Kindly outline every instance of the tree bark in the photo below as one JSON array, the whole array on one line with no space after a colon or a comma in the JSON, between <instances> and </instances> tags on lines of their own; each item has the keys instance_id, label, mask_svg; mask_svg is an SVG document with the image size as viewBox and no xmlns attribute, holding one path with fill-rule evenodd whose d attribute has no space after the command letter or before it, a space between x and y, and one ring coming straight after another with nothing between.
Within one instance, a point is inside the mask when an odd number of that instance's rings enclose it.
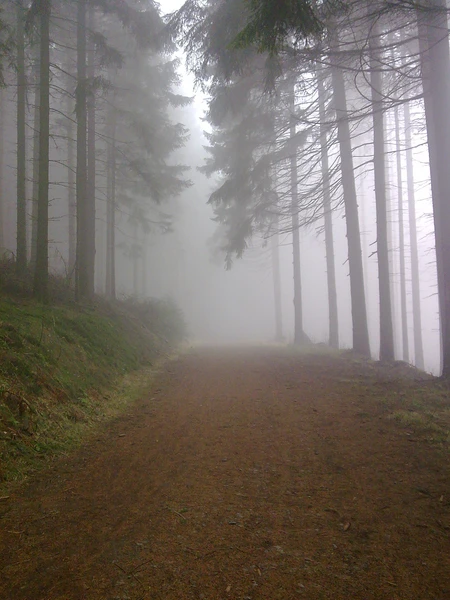
<instances>
[{"instance_id":1,"label":"tree bark","mask_svg":"<svg viewBox=\"0 0 450 600\"><path fill-rule=\"evenodd\" d=\"M370 356L370 350L365 295L360 232L358 210L349 124L345 86L342 70L334 57L331 57L332 67L333 102L338 124L338 139L340 150L342 181L347 232L349 266L353 333L353 349L366 356ZM330 37L331 45L334 51L339 48L339 41L334 30Z\"/></svg>"},{"instance_id":2,"label":"tree bark","mask_svg":"<svg viewBox=\"0 0 450 600\"><path fill-rule=\"evenodd\" d=\"M36 262L34 278L34 296L43 303L47 303L49 299L48 288L48 225L49 173L49 127L50 105L50 38L49 34L51 11L51 0L41 0L40 13L40 87L39 152L39 178L37 224Z\"/></svg>"},{"instance_id":3,"label":"tree bark","mask_svg":"<svg viewBox=\"0 0 450 600\"><path fill-rule=\"evenodd\" d=\"M303 329L303 313L302 294L301 271L300 245L299 224L298 186L297 159L297 152L294 148L290 163L291 193L292 240L293 244L293 269L294 291L294 343L300 345L306 343L308 339ZM292 113L290 128L290 134L291 138L295 138L296 130L295 119ZM293 114L295 105L295 97L293 92L291 106Z\"/></svg>"},{"instance_id":4,"label":"tree bark","mask_svg":"<svg viewBox=\"0 0 450 600\"><path fill-rule=\"evenodd\" d=\"M421 304L420 297L420 285L418 251L415 198L414 185L413 161L411 127L410 108L407 102L404 106L404 125L405 129L406 163L407 187L410 241L411 265L412 297L413 322L414 334L414 358L415 366L420 369L424 370L424 359L422 333Z\"/></svg>"},{"instance_id":5,"label":"tree bark","mask_svg":"<svg viewBox=\"0 0 450 600\"><path fill-rule=\"evenodd\" d=\"M148 275L147 271L148 265L147 254L148 236L147 232L143 231L142 238L142 257L141 266L142 270L141 275L141 288L142 298L144 301L147 297L148 293L147 279Z\"/></svg>"},{"instance_id":6,"label":"tree bark","mask_svg":"<svg viewBox=\"0 0 450 600\"><path fill-rule=\"evenodd\" d=\"M18 275L22 275L26 272L27 262L26 205L26 93L25 49L24 22L24 8L22 0L18 0L17 7L17 121L17 221L16 254L16 267Z\"/></svg>"},{"instance_id":7,"label":"tree bark","mask_svg":"<svg viewBox=\"0 0 450 600\"><path fill-rule=\"evenodd\" d=\"M319 110L320 130L321 162L323 189L323 204L325 235L326 258L327 270L327 280L329 315L329 345L333 348L339 348L339 340L338 317L334 248L330 186L326 118L325 95L325 87L324 83L325 79L323 68L318 68L317 73L318 96Z\"/></svg>"},{"instance_id":8,"label":"tree bark","mask_svg":"<svg viewBox=\"0 0 450 600\"><path fill-rule=\"evenodd\" d=\"M394 348L389 266L388 236L386 198L385 148L381 64L381 60L379 48L381 43L378 22L374 21L371 25L371 32L369 40L370 68L371 93L372 99L374 147L374 171L376 206L377 251L379 286L380 318L380 361L394 361Z\"/></svg>"},{"instance_id":9,"label":"tree bark","mask_svg":"<svg viewBox=\"0 0 450 600\"><path fill-rule=\"evenodd\" d=\"M109 299L115 299L116 295L115 282L115 203L116 181L116 161L115 132L116 128L114 111L111 105L108 107L107 128L108 135L107 158L107 188L106 243L106 265L105 288L106 294Z\"/></svg>"},{"instance_id":10,"label":"tree bark","mask_svg":"<svg viewBox=\"0 0 450 600\"><path fill-rule=\"evenodd\" d=\"M400 129L399 108L395 105L394 113L396 145L397 185L398 199L399 237L400 271L400 296L401 318L402 340L402 359L409 363L409 345L408 334L407 311L406 280L404 228L403 180L402 171L401 150Z\"/></svg>"},{"instance_id":11,"label":"tree bark","mask_svg":"<svg viewBox=\"0 0 450 600\"><path fill-rule=\"evenodd\" d=\"M95 285L95 261L96 207L95 203L96 189L96 123L95 100L95 92L92 88L92 84L95 74L95 50L93 42L90 40L88 46L88 58L87 73L88 79L91 84L91 90L88 95L87 100L87 119L88 141L87 170L87 226L86 230L88 281L88 296L93 298ZM94 9L90 7L88 13L89 31L94 31Z\"/></svg>"},{"instance_id":12,"label":"tree bark","mask_svg":"<svg viewBox=\"0 0 450 600\"><path fill-rule=\"evenodd\" d=\"M280 343L283 339L282 317L281 294L281 280L280 267L279 246L278 223L276 223L274 232L271 237L271 250L272 268L273 282L274 298L275 320L275 341Z\"/></svg>"},{"instance_id":13,"label":"tree bark","mask_svg":"<svg viewBox=\"0 0 450 600\"><path fill-rule=\"evenodd\" d=\"M5 215L4 192L4 116L4 93L2 88L0 88L0 259L1 259L5 246L5 221L4 223Z\"/></svg>"},{"instance_id":14,"label":"tree bark","mask_svg":"<svg viewBox=\"0 0 450 600\"><path fill-rule=\"evenodd\" d=\"M385 156L386 190L386 208L387 230L388 253L389 273L392 321L394 349L394 358L401 354L397 351L398 344L397 325L397 299L396 278L399 268L396 264L397 255L396 250L398 246L397 237L397 230L395 223L396 205L394 206L392 191L393 184L392 184L394 173L391 167L391 156L386 151ZM385 139L388 140L389 123L387 114L384 125ZM388 144L386 141L386 148Z\"/></svg>"},{"instance_id":15,"label":"tree bark","mask_svg":"<svg viewBox=\"0 0 450 600\"><path fill-rule=\"evenodd\" d=\"M419 40L421 47L422 78L424 91L424 101L429 153L434 222L435 228L438 287L441 329L442 365L442 375L446 378L450 378L450 235L450 203L448 197L450 190L450 170L448 166L448 156L450 156L450 121L448 111L450 104L450 62L448 36L448 29L445 0L428 0L428 10L422 11L418 10L418 18Z\"/></svg>"},{"instance_id":16,"label":"tree bark","mask_svg":"<svg viewBox=\"0 0 450 600\"><path fill-rule=\"evenodd\" d=\"M76 188L75 175L76 171L75 158L75 125L73 120L74 106L72 95L72 81L70 75L68 78L68 87L66 111L67 111L66 127L67 147L67 193L68 215L68 274L69 280L73 283L76 265Z\"/></svg>"},{"instance_id":17,"label":"tree bark","mask_svg":"<svg viewBox=\"0 0 450 600\"><path fill-rule=\"evenodd\" d=\"M77 234L75 291L77 300L89 299L88 253L87 234L88 229L87 190L87 118L86 95L87 91L86 68L86 0L79 0L77 6L77 76L76 99L77 134L76 196L77 210Z\"/></svg>"},{"instance_id":18,"label":"tree bark","mask_svg":"<svg viewBox=\"0 0 450 600\"><path fill-rule=\"evenodd\" d=\"M132 249L133 287L133 293L136 298L139 296L139 239L138 224L136 219L133 225L133 240Z\"/></svg>"},{"instance_id":19,"label":"tree bark","mask_svg":"<svg viewBox=\"0 0 450 600\"><path fill-rule=\"evenodd\" d=\"M35 90L34 94L33 145L33 169L31 219L30 265L34 270L36 262L37 242L38 200L39 190L39 173L40 165L39 161L40 133L40 51L38 46L36 53L34 67L34 82Z\"/></svg>"}]
</instances>

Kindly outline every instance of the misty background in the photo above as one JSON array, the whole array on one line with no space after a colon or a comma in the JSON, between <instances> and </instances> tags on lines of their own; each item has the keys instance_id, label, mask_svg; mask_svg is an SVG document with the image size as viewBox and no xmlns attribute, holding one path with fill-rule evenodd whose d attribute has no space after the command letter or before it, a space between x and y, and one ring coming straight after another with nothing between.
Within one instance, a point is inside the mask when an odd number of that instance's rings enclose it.
<instances>
[{"instance_id":1,"label":"misty background","mask_svg":"<svg viewBox=\"0 0 450 600\"><path fill-rule=\"evenodd\" d=\"M207 201L214 186L212 181L196 172L207 156L201 149L207 142L201 133L209 126L203 119L208 99L194 83L193 77L186 69L183 53L179 51L183 93L194 98L194 105L183 110L189 114L190 141L181 154L181 160L193 167L190 176L195 185L179 198L174 233L154 243L168 258L170 269L160 269L159 252L155 252L149 279L150 292L156 296L162 290L177 301L185 313L194 340L212 342L271 342L275 336L275 313L270 244L255 238L241 260L236 260L230 270L226 270L221 253L214 251L212 239L217 226L213 219L213 212ZM439 372L439 327L434 236L426 138L414 130L415 181L425 369L435 374ZM322 222L300 231L304 321L305 332L316 342L328 342L328 309L324 236ZM373 252L375 240L375 201L373 197L373 181L361 170L358 180L358 191L368 314L373 356L377 358L379 340L378 323L378 280L376 256ZM333 212L340 337L342 347L352 347L350 299L344 215L343 209ZM292 343L294 323L292 261L292 234L280 236L280 250L283 327L283 333L287 341ZM398 356L401 342L399 314L399 273L398 256L393 255L392 263L395 345ZM391 225L391 242L394 252L398 252L397 213L392 209L388 218ZM162 0L161 6L164 13L175 11L183 4L183 0ZM412 318L411 295L408 293L408 309L409 337L412 355ZM390 136L391 164L395 160L392 127L390 122ZM366 156L355 153L355 164L363 164ZM388 191L393 198L397 188L391 181Z\"/></svg>"},{"instance_id":2,"label":"misty background","mask_svg":"<svg viewBox=\"0 0 450 600\"><path fill-rule=\"evenodd\" d=\"M135 225L130 227L130 214L124 206L118 207L116 226L116 296L136 296L172 297L185 314L192 341L228 343L237 342L272 342L275 338L275 308L270 238L254 235L241 259L235 259L231 269L226 269L224 253L215 235L218 226L208 199L218 180L208 179L197 170L206 159L204 130L210 126L203 120L208 99L194 83L193 77L186 68L183 52L178 50L179 93L193 98L191 105L170 109L171 115L189 130L189 139L184 147L175 151L170 159L173 164L180 163L191 167L186 176L193 184L154 211L155 225L137 246L139 215L133 217ZM426 370L438 374L440 367L436 263L426 136L419 124L412 129L414 158L423 338ZM323 224L320 220L300 230L304 328L311 341L327 343L328 338L328 308L325 249ZM378 283L377 262L373 247L376 241L374 185L371 170L363 168L371 151L362 146L354 152L355 171L359 205L367 304L372 356L377 359L379 342ZM346 234L343 207L333 210L340 343L343 348L352 347L352 328ZM16 123L12 109L3 112L3 143L4 165L1 191L7 200L3 209L5 222L9 224L4 233L4 247L15 248L16 215L14 202L16 179ZM51 271L60 272L67 253L63 222L67 215L67 207L61 200L65 195L63 168L54 157L60 152L56 139L53 148L50 236L49 259ZM279 235L283 335L286 342L292 342L294 323L292 264L292 235L288 232ZM391 180L388 191L391 201L388 216L391 253L390 260L396 357L400 358L401 334L399 312L398 216L394 206L397 189ZM106 217L101 207L105 196L105 183L100 175L97 182L96 199L100 206L95 220L100 242L97 246L96 291L104 292L104 234L102 228ZM394 169L393 115L388 111L386 119L388 167ZM407 301L408 331L412 334L411 282L407 274ZM182 0L164 0L160 4L164 15L182 6ZM3 101L13 103L16 93L13 85L2 91ZM413 352L412 336L409 335L410 356ZM418 108L412 106L412 123ZM169 215L170 225L160 226ZM28 140L31 147L32 132L28 131ZM28 180L28 198L32 196Z\"/></svg>"}]
</instances>

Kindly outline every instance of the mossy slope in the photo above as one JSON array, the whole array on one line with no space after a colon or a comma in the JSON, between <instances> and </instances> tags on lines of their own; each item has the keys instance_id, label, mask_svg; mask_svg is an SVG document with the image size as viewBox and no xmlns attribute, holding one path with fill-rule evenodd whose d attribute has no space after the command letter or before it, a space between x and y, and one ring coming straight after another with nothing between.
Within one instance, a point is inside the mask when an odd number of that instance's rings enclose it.
<instances>
[{"instance_id":1,"label":"mossy slope","mask_svg":"<svg viewBox=\"0 0 450 600\"><path fill-rule=\"evenodd\" d=\"M126 374L149 366L181 340L184 334L182 320L176 308L170 303L162 301L146 302L143 306L132 302L112 304L102 303L89 307L82 307L72 304L44 307L29 299L23 300L2 296L0 300L0 480L20 479L36 457L45 457L75 444L86 426L111 413L111 392Z\"/></svg>"}]
</instances>

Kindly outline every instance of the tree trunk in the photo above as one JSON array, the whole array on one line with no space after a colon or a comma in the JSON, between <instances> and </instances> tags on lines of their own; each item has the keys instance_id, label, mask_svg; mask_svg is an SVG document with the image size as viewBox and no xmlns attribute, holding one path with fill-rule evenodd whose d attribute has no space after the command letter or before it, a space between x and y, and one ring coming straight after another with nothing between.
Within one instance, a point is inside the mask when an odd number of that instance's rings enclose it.
<instances>
[{"instance_id":1,"label":"tree trunk","mask_svg":"<svg viewBox=\"0 0 450 600\"><path fill-rule=\"evenodd\" d=\"M415 203L414 180L410 109L409 103L404 104L404 125L405 129L406 163L407 187L410 239L411 265L412 295L413 325L414 331L414 348L415 366L420 369L424 370L424 359L422 334L419 266L418 255L417 232Z\"/></svg>"},{"instance_id":2,"label":"tree trunk","mask_svg":"<svg viewBox=\"0 0 450 600\"><path fill-rule=\"evenodd\" d=\"M75 288L77 300L89 299L88 252L87 233L88 229L87 188L87 118L86 95L87 91L86 68L86 0L78 0L77 11L77 76L76 99L77 134L76 196L77 210L77 236L76 259L76 275Z\"/></svg>"},{"instance_id":3,"label":"tree trunk","mask_svg":"<svg viewBox=\"0 0 450 600\"><path fill-rule=\"evenodd\" d=\"M274 297L275 319L275 341L280 343L283 339L282 322L281 290L280 258L279 255L279 237L277 229L278 227L278 223L276 223L275 230L271 237L271 249L272 269L273 281Z\"/></svg>"},{"instance_id":4,"label":"tree trunk","mask_svg":"<svg viewBox=\"0 0 450 600\"><path fill-rule=\"evenodd\" d=\"M22 0L18 0L17 7L17 228L16 261L17 274L21 275L25 274L27 263L26 208L26 96L26 86L24 21L24 8Z\"/></svg>"},{"instance_id":5,"label":"tree trunk","mask_svg":"<svg viewBox=\"0 0 450 600\"><path fill-rule=\"evenodd\" d=\"M448 30L445 0L429 0L428 7L432 10L418 11L419 40L421 45L422 76L424 92L424 100L429 154L435 233L442 348L442 373L445 378L450 378L450 235L450 204L448 197L450 186L450 170L448 166L448 156L450 156L450 121L448 111L450 104L450 62L448 38Z\"/></svg>"},{"instance_id":6,"label":"tree trunk","mask_svg":"<svg viewBox=\"0 0 450 600\"><path fill-rule=\"evenodd\" d=\"M371 308L370 299L369 276L369 265L368 261L369 255L368 244L367 240L368 234L366 227L367 223L366 216L366 208L367 198L364 187L362 185L360 192L360 213L359 213L361 233L362 256L364 279L364 284L366 303L366 309L368 317L368 322L370 323Z\"/></svg>"},{"instance_id":7,"label":"tree trunk","mask_svg":"<svg viewBox=\"0 0 450 600\"><path fill-rule=\"evenodd\" d=\"M75 160L75 125L73 120L74 106L72 95L72 81L69 75L68 80L67 108L66 108L67 113L66 126L67 148L67 185L68 221L68 276L70 281L73 282L75 274L76 262L76 190L75 175L76 171Z\"/></svg>"},{"instance_id":8,"label":"tree trunk","mask_svg":"<svg viewBox=\"0 0 450 600\"><path fill-rule=\"evenodd\" d=\"M95 285L95 258L96 208L95 204L96 186L96 125L95 102L95 93L92 88L87 98L87 122L88 138L87 179L87 224L86 233L87 241L88 296L93 298ZM95 74L95 48L91 39L88 45L88 69L87 71L88 79L92 84ZM88 13L89 30L94 31L94 9L90 7Z\"/></svg>"},{"instance_id":9,"label":"tree trunk","mask_svg":"<svg viewBox=\"0 0 450 600\"><path fill-rule=\"evenodd\" d=\"M327 280L329 315L329 345L333 348L339 348L338 316L334 248L330 186L326 119L324 73L322 68L318 68L317 73L318 97L319 109L320 131L321 159L321 163L323 187L323 203L325 234L326 259L327 269Z\"/></svg>"},{"instance_id":10,"label":"tree trunk","mask_svg":"<svg viewBox=\"0 0 450 600\"><path fill-rule=\"evenodd\" d=\"M374 171L376 206L377 251L379 286L380 316L380 361L394 361L394 349L390 284L388 240L386 196L385 149L382 85L380 52L379 48L381 43L378 23L374 21L371 25L371 31L369 40L371 93L372 99L374 146Z\"/></svg>"},{"instance_id":11,"label":"tree trunk","mask_svg":"<svg viewBox=\"0 0 450 600\"><path fill-rule=\"evenodd\" d=\"M39 48L37 48L34 66L34 82L35 90L34 94L33 145L33 168L31 219L30 265L34 270L36 262L37 240L37 223L38 205L39 183L39 171L40 165L39 160L40 132L40 63Z\"/></svg>"},{"instance_id":12,"label":"tree trunk","mask_svg":"<svg viewBox=\"0 0 450 600\"><path fill-rule=\"evenodd\" d=\"M136 219L133 225L133 238L132 251L133 273L133 295L137 298L139 295L139 239L138 224Z\"/></svg>"},{"instance_id":13,"label":"tree trunk","mask_svg":"<svg viewBox=\"0 0 450 600\"><path fill-rule=\"evenodd\" d=\"M108 134L107 147L107 205L106 234L106 266L105 289L107 297L114 300L116 296L115 281L115 206L116 172L115 128L116 129L114 112L112 106L108 106L108 117L107 130Z\"/></svg>"},{"instance_id":14,"label":"tree trunk","mask_svg":"<svg viewBox=\"0 0 450 600\"><path fill-rule=\"evenodd\" d=\"M40 74L39 147L39 177L37 223L36 260L34 279L34 296L43 303L48 303L48 224L49 172L49 126L50 104L50 38L49 34L51 10L51 0L41 0L40 7Z\"/></svg>"},{"instance_id":15,"label":"tree trunk","mask_svg":"<svg viewBox=\"0 0 450 600\"><path fill-rule=\"evenodd\" d=\"M293 241L293 269L294 291L294 343L300 345L308 341L303 329L303 314L302 295L301 272L300 246L299 225L299 216L298 193L297 152L294 148L294 153L290 160L291 194L292 237ZM291 116L290 134L293 139L296 134L295 118ZM294 111L295 97L293 92L292 99L292 114Z\"/></svg>"},{"instance_id":16,"label":"tree trunk","mask_svg":"<svg viewBox=\"0 0 450 600\"><path fill-rule=\"evenodd\" d=\"M5 246L5 221L4 223L5 215L4 190L4 117L4 95L3 88L0 88L0 258L1 260Z\"/></svg>"},{"instance_id":17,"label":"tree trunk","mask_svg":"<svg viewBox=\"0 0 450 600\"><path fill-rule=\"evenodd\" d=\"M342 181L347 231L351 300L352 321L353 327L353 349L366 356L370 356L370 350L365 295L358 208L354 175L353 161L345 86L342 70L332 56L332 70L333 99L338 125L338 138L340 150ZM331 45L334 50L338 50L339 42L334 32L331 37Z\"/></svg>"},{"instance_id":18,"label":"tree trunk","mask_svg":"<svg viewBox=\"0 0 450 600\"><path fill-rule=\"evenodd\" d=\"M147 270L148 264L147 256L148 234L143 230L142 253L142 257L141 268L142 266L141 287L142 299L145 300L148 294L147 283L147 277L148 275Z\"/></svg>"},{"instance_id":19,"label":"tree trunk","mask_svg":"<svg viewBox=\"0 0 450 600\"><path fill-rule=\"evenodd\" d=\"M398 244L396 239L397 229L395 225L395 217L394 202L392 198L393 176L393 170L391 167L391 155L385 151L386 194L386 207L387 229L388 252L389 272L391 307L393 336L394 348L394 358L401 354L397 352L398 341L397 322L397 299L396 276L400 268L396 266L396 251ZM385 140L387 140L389 128L388 117L385 120ZM385 142L385 148L386 150L389 142Z\"/></svg>"},{"instance_id":20,"label":"tree trunk","mask_svg":"<svg viewBox=\"0 0 450 600\"><path fill-rule=\"evenodd\" d=\"M394 113L396 145L397 179L399 231L400 274L400 297L401 317L402 339L402 359L409 363L409 346L408 335L407 312L406 279L404 230L403 183L401 153L400 131L399 108L395 105Z\"/></svg>"}]
</instances>

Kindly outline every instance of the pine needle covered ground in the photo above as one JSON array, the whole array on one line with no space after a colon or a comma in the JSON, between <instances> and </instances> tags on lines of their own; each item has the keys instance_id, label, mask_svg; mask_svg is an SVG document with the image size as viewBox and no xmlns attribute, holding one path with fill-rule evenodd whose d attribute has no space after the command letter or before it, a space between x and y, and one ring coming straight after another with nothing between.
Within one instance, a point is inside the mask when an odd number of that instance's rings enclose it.
<instances>
[{"instance_id":1,"label":"pine needle covered ground","mask_svg":"<svg viewBox=\"0 0 450 600\"><path fill-rule=\"evenodd\" d=\"M448 390L442 383L400 363L382 367L348 353L301 353L285 348L238 348L197 348L164 367L145 394L119 418L104 426L90 443L0 500L0 598L20 600L167 599L288 600L292 599L373 600L443 600L450 597L450 487Z\"/></svg>"}]
</instances>

